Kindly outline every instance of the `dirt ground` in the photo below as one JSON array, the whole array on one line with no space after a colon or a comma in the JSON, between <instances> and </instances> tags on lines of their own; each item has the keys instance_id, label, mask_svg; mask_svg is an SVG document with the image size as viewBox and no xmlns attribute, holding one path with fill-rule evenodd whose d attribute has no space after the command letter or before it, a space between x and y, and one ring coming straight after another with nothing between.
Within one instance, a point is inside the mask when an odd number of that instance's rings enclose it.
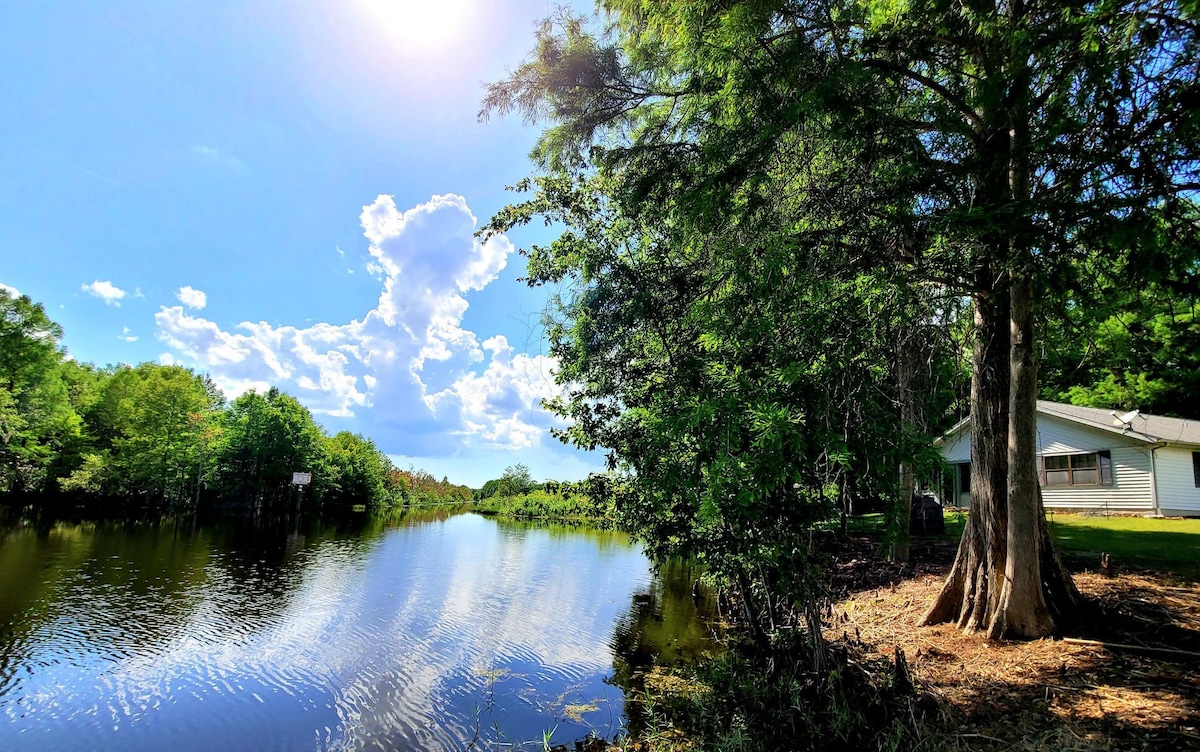
<instances>
[{"instance_id":1,"label":"dirt ground","mask_svg":"<svg viewBox=\"0 0 1200 752\"><path fill-rule=\"evenodd\" d=\"M965 635L952 625L918 628L916 622L938 592L953 556L953 548L941 543L914 547L912 563L900 566L873 560L870 541L858 541L840 553L834 579L835 603L828 636L860 645L865 651L892 657L897 647L905 653L918 692L928 693L911 707L924 750L1200 750L1200 585L1154 573L1118 570L1112 579L1082 569L1081 562L1073 562L1076 582L1088 601L1087 612L1058 639L994 644L977 635Z\"/></svg>"}]
</instances>

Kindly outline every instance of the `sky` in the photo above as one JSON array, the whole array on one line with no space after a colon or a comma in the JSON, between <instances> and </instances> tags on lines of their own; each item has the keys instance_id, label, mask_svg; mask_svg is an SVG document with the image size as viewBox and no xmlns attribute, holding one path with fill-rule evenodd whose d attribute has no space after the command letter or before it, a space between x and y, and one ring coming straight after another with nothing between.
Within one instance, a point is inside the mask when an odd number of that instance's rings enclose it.
<instances>
[{"instance_id":1,"label":"sky","mask_svg":"<svg viewBox=\"0 0 1200 752\"><path fill-rule=\"evenodd\" d=\"M229 397L274 385L299 398L330 433L348 429L369 436L401 467L414 466L476 488L514 463L527 464L535 478L576 479L603 467L600 455L575 451L548 434L560 422L540 406L557 388L540 321L547 293L519 282L525 267L518 249L550 238L547 228L525 228L482 242L473 232L516 196L504 189L532 171L527 155L538 133L515 117L478 122L485 83L500 79L530 52L538 22L555 8L544 0L333 0L212 2L112 2L0 3L0 202L0 284L28 295L65 329L63 343L73 358L100 365L151 361L183 365L212 375Z\"/></svg>"}]
</instances>

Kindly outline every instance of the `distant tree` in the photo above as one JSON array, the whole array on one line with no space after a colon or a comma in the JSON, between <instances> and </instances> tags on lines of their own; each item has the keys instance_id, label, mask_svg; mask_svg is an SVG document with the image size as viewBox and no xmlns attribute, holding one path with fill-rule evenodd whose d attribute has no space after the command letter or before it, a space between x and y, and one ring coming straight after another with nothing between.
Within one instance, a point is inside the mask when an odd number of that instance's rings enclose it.
<instances>
[{"instance_id":1,"label":"distant tree","mask_svg":"<svg viewBox=\"0 0 1200 752\"><path fill-rule=\"evenodd\" d=\"M221 417L221 435L214 448L214 488L222 495L270 503L280 501L289 495L293 472L312 472L314 476L312 492L314 499L322 494L326 480L323 435L309 411L294 398L272 387L264 395L252 390L235 399Z\"/></svg>"},{"instance_id":2,"label":"distant tree","mask_svg":"<svg viewBox=\"0 0 1200 752\"><path fill-rule=\"evenodd\" d=\"M120 434L112 442L112 475L125 494L145 494L169 503L180 503L193 498L200 470L200 456L214 399L202 377L183 367L145 363L127 371L130 381L117 406L122 413Z\"/></svg>"},{"instance_id":3,"label":"distant tree","mask_svg":"<svg viewBox=\"0 0 1200 752\"><path fill-rule=\"evenodd\" d=\"M376 446L372 441L360 435L344 431L325 440L325 460L326 474L323 484L323 501L328 504L346 506L361 504L371 506L384 506L392 502L392 495L389 491L388 481L393 468L391 462Z\"/></svg>"},{"instance_id":4,"label":"distant tree","mask_svg":"<svg viewBox=\"0 0 1200 752\"><path fill-rule=\"evenodd\" d=\"M526 494L532 489L534 482L529 469L526 465L519 463L506 467L504 474L498 480L496 488L496 494L504 497Z\"/></svg>"}]
</instances>

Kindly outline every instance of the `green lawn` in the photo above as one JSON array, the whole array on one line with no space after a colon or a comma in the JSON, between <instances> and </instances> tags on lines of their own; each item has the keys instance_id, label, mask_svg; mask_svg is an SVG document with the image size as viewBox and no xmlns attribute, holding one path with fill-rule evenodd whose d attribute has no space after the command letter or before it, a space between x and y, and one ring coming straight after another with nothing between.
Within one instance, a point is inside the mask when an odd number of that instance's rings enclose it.
<instances>
[{"instance_id":1,"label":"green lawn","mask_svg":"<svg viewBox=\"0 0 1200 752\"><path fill-rule=\"evenodd\" d=\"M1200 519L1156 519L1140 517L1110 517L1073 514L1049 514L1048 520L1061 552L1074 562L1085 563L1091 558L1090 568L1098 566L1100 552L1109 553L1115 565L1169 572L1194 580L1200 578ZM878 534L883 530L883 515L875 514L852 518L848 525L852 532ZM961 536L966 518L965 513L949 510L945 513L946 527L945 538L956 540Z\"/></svg>"},{"instance_id":2,"label":"green lawn","mask_svg":"<svg viewBox=\"0 0 1200 752\"><path fill-rule=\"evenodd\" d=\"M1115 564L1167 571L1192 578L1200 577L1200 519L1157 519L1138 517L1112 517L1058 514L1052 514L1049 518L1052 531L1062 551L1075 558L1091 555L1098 559L1100 552L1109 552Z\"/></svg>"}]
</instances>

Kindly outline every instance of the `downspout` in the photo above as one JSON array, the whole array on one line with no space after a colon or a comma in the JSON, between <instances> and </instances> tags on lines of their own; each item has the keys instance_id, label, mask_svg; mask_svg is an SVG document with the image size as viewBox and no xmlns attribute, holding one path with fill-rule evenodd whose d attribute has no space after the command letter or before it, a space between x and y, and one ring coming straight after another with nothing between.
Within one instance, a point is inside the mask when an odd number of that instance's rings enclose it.
<instances>
[{"instance_id":1,"label":"downspout","mask_svg":"<svg viewBox=\"0 0 1200 752\"><path fill-rule=\"evenodd\" d=\"M1153 515L1157 517L1162 516L1159 504L1157 489L1156 454L1157 449L1168 445L1164 442L1161 442L1150 445L1150 478L1151 482L1150 486L1153 511Z\"/></svg>"}]
</instances>

